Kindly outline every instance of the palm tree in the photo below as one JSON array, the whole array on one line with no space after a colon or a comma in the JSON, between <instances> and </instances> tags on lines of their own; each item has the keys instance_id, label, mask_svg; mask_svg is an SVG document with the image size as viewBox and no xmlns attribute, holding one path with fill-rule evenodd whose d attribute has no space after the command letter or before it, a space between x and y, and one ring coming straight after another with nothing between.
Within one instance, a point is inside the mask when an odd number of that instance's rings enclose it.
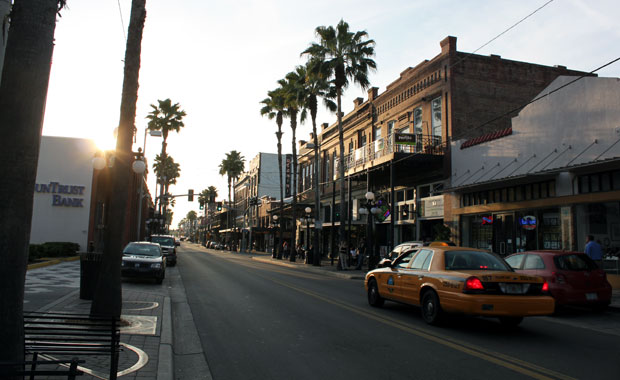
<instances>
[{"instance_id":1,"label":"palm tree","mask_svg":"<svg viewBox=\"0 0 620 380\"><path fill-rule=\"evenodd\" d=\"M125 215L128 203L126 193L134 174L131 170L131 161L133 161L132 148L139 81L140 57L142 36L146 17L145 0L132 0L132 4L129 28L126 45L124 74L115 161L112 177L112 189L108 220L114 221L104 232L105 245L103 259L97 284L91 305L90 314L116 317L120 317L122 305L121 273L122 249L127 242L125 236Z\"/></svg>"},{"instance_id":2,"label":"palm tree","mask_svg":"<svg viewBox=\"0 0 620 380\"><path fill-rule=\"evenodd\" d=\"M276 89L268 92L268 97L261 101L263 105L260 111L261 115L266 116L270 119L275 119L277 127L276 135L277 139L278 169L279 169L280 209L279 218L280 222L279 237L272 256L278 259L282 259L281 245L284 229L284 220L282 217L283 204L284 198L283 179L282 166L282 147L281 140L283 135L282 128L283 119L286 109L284 102L284 96L280 87Z\"/></svg>"},{"instance_id":3,"label":"palm tree","mask_svg":"<svg viewBox=\"0 0 620 380\"><path fill-rule=\"evenodd\" d=\"M298 72L303 79L302 85L305 91L301 92L302 97L300 100L302 108L309 110L312 123L314 149L314 168L313 179L315 214L315 221L320 221L320 202L319 179L319 146L316 119L318 108L318 97L322 97L325 105L330 111L334 112L338 109L336 105L331 99L335 98L334 88L330 86L328 79L328 72L321 72L320 62L310 60L305 67L298 68ZM313 265L319 266L321 257L318 233L315 233L313 243L314 252L313 261Z\"/></svg>"},{"instance_id":4,"label":"palm tree","mask_svg":"<svg viewBox=\"0 0 620 380\"><path fill-rule=\"evenodd\" d=\"M376 70L376 64L371 58L374 54L374 40L366 39L368 35L366 31L350 32L348 24L342 19L335 28L331 26L319 26L314 30L319 39L318 43L313 43L301 54L310 56L315 62L312 70L329 73L331 83L335 89L337 101L337 118L339 138L339 158L340 204L341 208L339 234L341 243L346 242L345 235L345 213L343 209L345 202L344 138L343 133L341 99L343 89L347 88L350 80L359 85L363 90L370 86L368 76L369 70Z\"/></svg>"},{"instance_id":5,"label":"palm tree","mask_svg":"<svg viewBox=\"0 0 620 380\"><path fill-rule=\"evenodd\" d=\"M48 0L44 1L19 1L13 7L10 30L8 37L0 88L0 128L3 144L0 154L2 185L0 189L0 199L9 200L0 203L0 254L2 261L0 268L0 288L4 293L0 299L0 357L4 361L24 361L23 311L24 289L35 184L42 125L51 66L57 13L66 5L64 1Z\"/></svg>"},{"instance_id":6,"label":"palm tree","mask_svg":"<svg viewBox=\"0 0 620 380\"><path fill-rule=\"evenodd\" d=\"M166 216L168 206L170 203L170 198L167 196L169 191L169 186L177 183L177 180L180 176L180 164L176 163L171 156L166 156L163 160L161 155L157 155L153 164L154 171L161 184L161 191L162 197L159 204L163 205L163 212L164 220L167 220Z\"/></svg>"},{"instance_id":7,"label":"palm tree","mask_svg":"<svg viewBox=\"0 0 620 380\"><path fill-rule=\"evenodd\" d=\"M172 104L172 102L169 98L164 100L158 100L158 106L151 104L152 110L146 117L149 121L147 125L148 129L157 131L161 130L163 139L162 144L161 157L166 158L167 139L170 131L174 131L178 133L184 125L183 119L186 115L185 111L181 110L179 103ZM160 192L159 213L161 213L162 206L161 199L163 196L163 186Z\"/></svg>"},{"instance_id":8,"label":"palm tree","mask_svg":"<svg viewBox=\"0 0 620 380\"><path fill-rule=\"evenodd\" d=\"M220 169L219 174L223 176L227 176L228 186L228 197L229 211L226 215L230 215L230 210L232 205L231 198L231 194L234 182L236 181L244 170L244 165L245 159L240 153L235 150L231 150L233 151L226 153L226 158L222 160L221 164L219 166ZM230 228L230 219L228 227Z\"/></svg>"},{"instance_id":9,"label":"palm tree","mask_svg":"<svg viewBox=\"0 0 620 380\"><path fill-rule=\"evenodd\" d=\"M292 216L293 224L291 236L290 248L294 250L296 246L296 228L297 188L297 159L296 138L297 116L302 107L300 101L303 97L304 88L303 83L305 76L298 67L298 70L288 73L285 78L278 81L279 85L281 86L284 99L284 104L290 121L290 125L292 132L292 156L293 160L292 189ZM295 261L295 256L294 251L290 256L290 261ZM301 110L302 122L306 114L305 110Z\"/></svg>"}]
</instances>

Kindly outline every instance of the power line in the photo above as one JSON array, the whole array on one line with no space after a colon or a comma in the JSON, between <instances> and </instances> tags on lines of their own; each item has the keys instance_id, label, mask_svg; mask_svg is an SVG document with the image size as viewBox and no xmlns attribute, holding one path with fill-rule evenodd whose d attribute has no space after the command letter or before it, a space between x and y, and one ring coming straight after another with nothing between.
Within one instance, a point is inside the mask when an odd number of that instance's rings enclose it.
<instances>
[{"instance_id":1,"label":"power line","mask_svg":"<svg viewBox=\"0 0 620 380\"><path fill-rule=\"evenodd\" d=\"M125 30L123 17L120 2L120 0L117 0L119 12L122 29L125 41L126 43L127 39L126 32Z\"/></svg>"},{"instance_id":2,"label":"power line","mask_svg":"<svg viewBox=\"0 0 620 380\"><path fill-rule=\"evenodd\" d=\"M506 33L511 30L524 21L545 7L549 4L555 0L550 0L526 16L524 17L508 28L490 40L472 52L467 54L466 56L456 61L454 64L450 65L450 67L456 66L459 63L466 59L491 43Z\"/></svg>"}]
</instances>

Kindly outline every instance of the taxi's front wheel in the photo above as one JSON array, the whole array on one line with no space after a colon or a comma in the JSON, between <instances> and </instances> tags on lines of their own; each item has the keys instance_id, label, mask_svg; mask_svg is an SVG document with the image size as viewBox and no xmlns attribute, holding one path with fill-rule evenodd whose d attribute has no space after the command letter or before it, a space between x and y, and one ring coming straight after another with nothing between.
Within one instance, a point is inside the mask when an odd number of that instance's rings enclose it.
<instances>
[{"instance_id":1,"label":"taxi's front wheel","mask_svg":"<svg viewBox=\"0 0 620 380\"><path fill-rule=\"evenodd\" d=\"M429 290L424 293L422 297L421 308L421 312L422 316L426 323L433 325L437 324L441 321L442 313L441 307L439 301L437 294L433 290Z\"/></svg>"},{"instance_id":2,"label":"taxi's front wheel","mask_svg":"<svg viewBox=\"0 0 620 380\"><path fill-rule=\"evenodd\" d=\"M380 307L384 304L384 300L379 293L378 288L376 281L377 280L371 279L368 284L368 301L371 306L376 307Z\"/></svg>"}]
</instances>

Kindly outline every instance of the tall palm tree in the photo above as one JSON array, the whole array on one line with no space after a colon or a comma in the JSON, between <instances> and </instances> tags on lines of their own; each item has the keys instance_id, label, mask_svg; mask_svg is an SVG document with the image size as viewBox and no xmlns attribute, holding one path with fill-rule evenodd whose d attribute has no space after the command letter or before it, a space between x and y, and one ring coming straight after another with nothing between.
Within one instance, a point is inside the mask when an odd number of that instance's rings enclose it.
<instances>
[{"instance_id":1,"label":"tall palm tree","mask_svg":"<svg viewBox=\"0 0 620 380\"><path fill-rule=\"evenodd\" d=\"M279 85L281 86L284 99L284 103L290 122L290 126L292 133L292 156L293 160L292 165L293 169L292 178L292 202L291 206L292 210L292 227L290 248L294 250L296 246L296 232L297 184L297 154L296 139L297 115L300 113L301 105L300 99L302 99L304 89L303 84L304 76L297 70L287 74L285 78L278 81ZM295 261L295 256L294 251L290 256L290 261ZM303 122L306 113L302 110L301 114Z\"/></svg>"},{"instance_id":2,"label":"tall palm tree","mask_svg":"<svg viewBox=\"0 0 620 380\"><path fill-rule=\"evenodd\" d=\"M230 215L231 206L232 206L231 198L231 194L233 186L235 182L239 177L243 173L244 169L245 158L241 154L235 150L231 150L233 151L226 153L226 158L222 160L219 166L220 169L219 174L223 176L227 176L228 186L228 197L229 211L226 215ZM230 228L230 219L228 227Z\"/></svg>"},{"instance_id":3,"label":"tall palm tree","mask_svg":"<svg viewBox=\"0 0 620 380\"><path fill-rule=\"evenodd\" d=\"M152 110L146 117L149 121L147 125L147 128L152 131L160 131L161 129L163 139L162 144L161 157L166 158L167 140L169 132L174 131L178 133L184 125L183 119L186 115L185 111L181 110L179 103L172 104L172 102L169 98L164 100L158 100L158 106L151 104ZM159 211L161 214L162 208L163 186L160 191L160 196Z\"/></svg>"},{"instance_id":4,"label":"tall palm tree","mask_svg":"<svg viewBox=\"0 0 620 380\"><path fill-rule=\"evenodd\" d=\"M346 243L345 234L345 213L343 209L345 204L345 197L344 142L342 120L342 110L341 103L342 91L347 88L349 81L356 83L364 90L370 86L368 77L369 71L376 69L376 63L371 58L374 54L374 40L366 39L368 35L366 31L350 32L348 24L342 19L335 28L331 26L319 26L314 30L319 40L318 43L313 43L301 54L309 56L319 64L313 66L314 70L327 71L332 84L335 89L337 101L337 118L339 138L339 157L340 204L341 208L339 234L341 243Z\"/></svg>"},{"instance_id":5,"label":"tall palm tree","mask_svg":"<svg viewBox=\"0 0 620 380\"><path fill-rule=\"evenodd\" d=\"M319 146L316 119L318 108L318 97L322 97L325 107L334 113L338 108L332 100L335 96L334 88L330 84L328 78L329 72L320 71L325 66L321 66L321 62L311 60L305 66L297 69L302 81L302 85L304 90L300 92L301 97L300 102L301 106L309 111L312 123L314 149L313 181L314 195L315 221L320 221L320 202L319 179ZM315 232L314 236L313 245L314 250L313 265L319 266L321 257L318 233Z\"/></svg>"},{"instance_id":6,"label":"tall palm tree","mask_svg":"<svg viewBox=\"0 0 620 380\"><path fill-rule=\"evenodd\" d=\"M277 127L276 135L277 139L277 148L279 173L280 207L279 218L280 222L279 237L272 256L278 259L282 259L281 243L285 225L282 213L284 197L282 163L282 146L281 142L283 133L282 128L283 118L286 111L286 107L284 103L284 95L281 87L268 92L268 97L261 101L263 105L260 111L262 116L266 116L270 119L275 119Z\"/></svg>"},{"instance_id":7,"label":"tall palm tree","mask_svg":"<svg viewBox=\"0 0 620 380\"><path fill-rule=\"evenodd\" d=\"M0 203L0 256L3 262L0 266L0 288L4 291L0 301L0 357L4 361L24 361L23 308L25 276L27 265L35 182L44 112L52 60L57 14L64 5L64 1L53 0L41 1L26 0L14 3L6 50L0 88L0 128L3 144L0 154L2 184L0 188L0 199L7 200Z\"/></svg>"},{"instance_id":8,"label":"tall palm tree","mask_svg":"<svg viewBox=\"0 0 620 380\"><path fill-rule=\"evenodd\" d=\"M167 155L163 159L161 155L157 155L153 164L154 171L161 184L161 191L162 196L160 200L160 204L163 205L163 214L164 220L167 220L166 215L168 211L168 205L170 205L170 199L166 196L162 195L168 195L170 185L176 184L177 180L180 176L180 164L176 163L172 157Z\"/></svg>"}]
</instances>

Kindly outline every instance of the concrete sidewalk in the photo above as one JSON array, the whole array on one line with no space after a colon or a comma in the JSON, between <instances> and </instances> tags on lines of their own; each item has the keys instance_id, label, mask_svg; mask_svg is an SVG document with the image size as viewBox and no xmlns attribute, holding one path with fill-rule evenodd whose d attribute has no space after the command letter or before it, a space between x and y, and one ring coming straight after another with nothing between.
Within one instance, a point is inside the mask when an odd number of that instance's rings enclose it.
<instances>
[{"instance_id":1,"label":"concrete sidewalk","mask_svg":"<svg viewBox=\"0 0 620 380\"><path fill-rule=\"evenodd\" d=\"M137 280L123 283L122 295L121 338L121 350L117 375L126 379L149 379L172 380L174 376L173 356L171 347L173 335L171 313L171 303L166 279L161 286L147 280ZM28 311L80 314L89 315L91 301L80 299L79 281L80 277L80 261L64 261L48 266L41 266L29 269L26 276L25 298L24 309ZM86 374L79 379L100 379L109 377L110 356L85 356L80 358L86 361L80 368ZM176 268L168 268L167 277L175 272Z\"/></svg>"}]
</instances>

